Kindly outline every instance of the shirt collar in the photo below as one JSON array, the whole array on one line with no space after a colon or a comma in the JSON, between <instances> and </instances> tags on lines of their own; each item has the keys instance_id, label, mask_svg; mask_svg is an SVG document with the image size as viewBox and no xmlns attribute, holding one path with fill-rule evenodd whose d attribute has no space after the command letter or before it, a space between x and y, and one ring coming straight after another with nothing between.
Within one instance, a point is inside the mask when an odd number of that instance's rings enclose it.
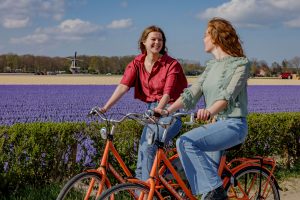
<instances>
[{"instance_id":1,"label":"shirt collar","mask_svg":"<svg viewBox=\"0 0 300 200\"><path fill-rule=\"evenodd\" d=\"M161 56L158 60L159 63L164 64L167 62L168 55L166 52L165 54ZM146 55L147 54L141 54L136 57L136 61L143 63L145 59Z\"/></svg>"}]
</instances>

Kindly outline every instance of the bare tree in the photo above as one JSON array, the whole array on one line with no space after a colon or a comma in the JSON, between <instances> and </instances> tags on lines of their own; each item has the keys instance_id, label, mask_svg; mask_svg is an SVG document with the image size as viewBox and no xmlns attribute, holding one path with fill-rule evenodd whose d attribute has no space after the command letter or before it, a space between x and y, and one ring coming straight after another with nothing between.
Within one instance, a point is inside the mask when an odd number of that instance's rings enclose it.
<instances>
[{"instance_id":1,"label":"bare tree","mask_svg":"<svg viewBox=\"0 0 300 200\"><path fill-rule=\"evenodd\" d=\"M292 58L290 62L295 68L296 66L296 72L299 76L300 72L299 71L300 61L300 57L298 56L294 57L293 60Z\"/></svg>"}]
</instances>

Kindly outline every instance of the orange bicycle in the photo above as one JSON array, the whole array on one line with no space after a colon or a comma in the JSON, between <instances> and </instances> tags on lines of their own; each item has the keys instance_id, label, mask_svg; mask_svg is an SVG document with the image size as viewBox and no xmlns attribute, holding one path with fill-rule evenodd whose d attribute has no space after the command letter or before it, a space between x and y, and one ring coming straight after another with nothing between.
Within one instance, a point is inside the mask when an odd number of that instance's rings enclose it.
<instances>
[{"instance_id":1,"label":"orange bicycle","mask_svg":"<svg viewBox=\"0 0 300 200\"><path fill-rule=\"evenodd\" d=\"M95 115L100 117L103 121L107 122L108 126L112 126L111 127L109 132L104 126L101 130L101 137L106 140L104 151L100 162L100 166L96 169L90 169L76 175L67 182L61 190L56 200L76 199L85 200L92 199L96 199L104 191L113 186L112 185L108 175L111 174L120 183L124 183L129 178L133 178L133 175L121 157L114 145L114 137L116 126L122 122L126 119L132 119L144 125L148 124L149 117L145 117L144 114L136 113L129 113L118 120L114 119L108 119L101 113L97 107L95 107L90 111L89 115ZM115 167L111 164L112 159L116 160L119 167ZM171 162L176 159L179 160L178 156L171 156L169 159ZM111 153L112 157L108 157ZM169 150L170 152L174 150Z\"/></svg>"},{"instance_id":2,"label":"orange bicycle","mask_svg":"<svg viewBox=\"0 0 300 200\"><path fill-rule=\"evenodd\" d=\"M221 176L223 181L223 186L227 192L228 196L228 199L251 200L258 200L265 199L280 200L279 187L273 173L276 165L275 159L269 158L258 157L250 158L240 158L234 159L230 162L226 162L226 155L228 151L235 148L230 148L222 155L218 172L219 176ZM156 155L150 174L150 178L146 181L142 181L137 179L129 179L127 183L116 185L102 193L98 200L113 199L117 200L122 199L146 199L150 200L155 199L177 199L181 200L188 199L192 200L196 199L193 195L189 188L188 182L182 178L178 171L167 158L165 152L163 138L162 141L156 140L154 144L157 145L158 149ZM189 115L186 113L175 113L172 118ZM164 131L164 137L167 132L168 124L158 124L166 129ZM166 177L170 177L163 173L163 171L171 173L171 178ZM191 114L191 119L193 118L193 114Z\"/></svg>"}]
</instances>

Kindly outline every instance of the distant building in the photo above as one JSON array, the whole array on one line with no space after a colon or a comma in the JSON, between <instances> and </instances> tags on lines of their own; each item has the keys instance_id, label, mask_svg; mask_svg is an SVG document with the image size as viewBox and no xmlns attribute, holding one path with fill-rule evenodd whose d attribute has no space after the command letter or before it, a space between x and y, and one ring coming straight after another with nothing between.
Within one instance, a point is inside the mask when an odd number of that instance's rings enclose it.
<instances>
[{"instance_id":1,"label":"distant building","mask_svg":"<svg viewBox=\"0 0 300 200\"><path fill-rule=\"evenodd\" d=\"M72 61L71 63L70 70L72 74L75 74L80 72L80 67L77 66L77 61L83 61L76 58L77 53L76 50L73 58L66 58Z\"/></svg>"},{"instance_id":2,"label":"distant building","mask_svg":"<svg viewBox=\"0 0 300 200\"><path fill-rule=\"evenodd\" d=\"M258 74L257 72L256 76L261 77L265 77L267 74L267 72L263 69L259 69Z\"/></svg>"}]
</instances>

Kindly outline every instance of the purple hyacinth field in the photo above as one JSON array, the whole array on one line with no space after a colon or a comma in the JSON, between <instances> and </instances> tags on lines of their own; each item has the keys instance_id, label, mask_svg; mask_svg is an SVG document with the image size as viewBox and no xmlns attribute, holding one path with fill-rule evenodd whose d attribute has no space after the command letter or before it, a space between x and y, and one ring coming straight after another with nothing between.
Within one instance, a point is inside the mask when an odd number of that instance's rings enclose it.
<instances>
[{"instance_id":1,"label":"purple hyacinth field","mask_svg":"<svg viewBox=\"0 0 300 200\"><path fill-rule=\"evenodd\" d=\"M86 116L91 108L95 106L102 106L110 96L116 87L116 85L0 85L0 125L11 125L15 123L23 123L41 121L48 121L59 122L70 121L74 122L79 121L87 121L91 120ZM248 86L249 106L249 112L267 113L278 112L300 112L300 106L299 102L300 94L300 86ZM146 105L138 100L133 98L133 89L131 89L109 112L125 114L129 112L142 112L146 110ZM197 107L203 107L203 101L200 101Z\"/></svg>"}]
</instances>

